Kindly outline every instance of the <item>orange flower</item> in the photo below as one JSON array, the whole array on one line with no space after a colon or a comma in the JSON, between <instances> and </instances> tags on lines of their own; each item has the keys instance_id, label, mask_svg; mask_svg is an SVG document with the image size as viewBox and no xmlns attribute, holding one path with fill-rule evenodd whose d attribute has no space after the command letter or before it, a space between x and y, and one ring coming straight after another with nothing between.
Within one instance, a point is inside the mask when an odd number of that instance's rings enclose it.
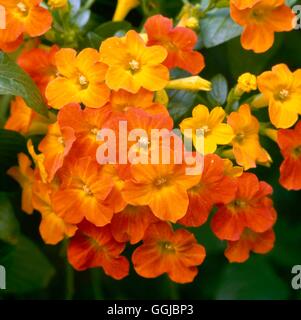
<instances>
[{"instance_id":1,"label":"orange flower","mask_svg":"<svg viewBox=\"0 0 301 320\"><path fill-rule=\"evenodd\" d=\"M65 236L70 237L74 235L77 229L77 227L73 225L65 223L63 219L55 213L52 207L50 196L52 190L50 186L46 184L44 184L40 181L36 180L33 187L33 207L41 213L42 218L39 229L42 238L46 244L50 244L54 245L58 243L63 240Z\"/></svg>"},{"instance_id":2,"label":"orange flower","mask_svg":"<svg viewBox=\"0 0 301 320\"><path fill-rule=\"evenodd\" d=\"M224 161L218 156L213 154L211 155L206 155L204 159L204 169L202 173L200 182L195 186L188 190L189 202L189 206L186 215L177 222L187 226L194 227L198 227L204 224L207 220L212 208L215 204L228 203L233 197L236 191L237 186L234 180L226 176L225 173Z\"/></svg>"},{"instance_id":3,"label":"orange flower","mask_svg":"<svg viewBox=\"0 0 301 320\"><path fill-rule=\"evenodd\" d=\"M6 43L11 44L14 42L19 42L23 33L27 34L31 37L35 37L40 36L45 33L50 29L52 22L52 17L48 10L40 6L41 0L0 0L0 5L5 8L6 16L6 29L0 30L0 43Z\"/></svg>"},{"instance_id":4,"label":"orange flower","mask_svg":"<svg viewBox=\"0 0 301 320\"><path fill-rule=\"evenodd\" d=\"M14 51L20 46L23 41L23 35L19 36L16 40L7 42L6 35L3 35L1 32L3 30L0 30L0 48L2 50L9 53Z\"/></svg>"},{"instance_id":5,"label":"orange flower","mask_svg":"<svg viewBox=\"0 0 301 320\"><path fill-rule=\"evenodd\" d=\"M110 89L105 85L104 81L107 68L103 63L99 62L99 54L96 50L89 48L83 50L77 56L75 50L67 48L58 51L55 56L55 63L59 73L58 77L49 83L46 89L46 97L50 106L56 109L59 109L70 103L82 103L88 107L95 108L99 108L109 101Z\"/></svg>"},{"instance_id":6,"label":"orange flower","mask_svg":"<svg viewBox=\"0 0 301 320\"><path fill-rule=\"evenodd\" d=\"M69 127L64 127L60 128L58 122L54 123L56 124L49 125L47 134L40 143L38 148L40 152L42 152L45 157L44 163L46 171L48 175L48 182L52 181L56 173L63 165L64 159L70 151L73 144L75 140L74 130Z\"/></svg>"},{"instance_id":7,"label":"orange flower","mask_svg":"<svg viewBox=\"0 0 301 320\"><path fill-rule=\"evenodd\" d=\"M242 263L248 260L250 255L251 251L258 254L265 254L272 250L274 246L275 240L275 234L272 229L267 231L263 233L256 233L249 229L245 229L238 241L229 241L227 248L225 251L225 255L230 262Z\"/></svg>"},{"instance_id":8,"label":"orange flower","mask_svg":"<svg viewBox=\"0 0 301 320\"><path fill-rule=\"evenodd\" d=\"M84 221L78 226L79 228L75 235L71 240L68 247L67 256L70 263L76 270L81 271L86 269L99 267L103 268L104 272L115 279L119 280L127 276L129 272L129 264L127 259L120 255L125 247L124 243L119 243L113 239L109 226L99 228L85 221Z\"/></svg>"},{"instance_id":9,"label":"orange flower","mask_svg":"<svg viewBox=\"0 0 301 320\"><path fill-rule=\"evenodd\" d=\"M76 154L80 154L82 156L96 156L96 150L101 142L97 140L97 136L100 131L103 127L105 123L108 119L109 115L107 111L102 109L95 109L85 108L83 111L80 106L81 105L75 104L65 106L58 112L58 122L61 127L69 127L73 129L76 137L76 141L75 141L72 149Z\"/></svg>"},{"instance_id":10,"label":"orange flower","mask_svg":"<svg viewBox=\"0 0 301 320\"><path fill-rule=\"evenodd\" d=\"M31 167L32 163L28 157L23 153L18 153L18 166L11 167L7 172L7 174L17 181L20 185L22 189L22 205L21 207L23 211L29 214L33 213L32 198L32 187L34 179L34 172Z\"/></svg>"},{"instance_id":11,"label":"orange flower","mask_svg":"<svg viewBox=\"0 0 301 320\"><path fill-rule=\"evenodd\" d=\"M298 119L298 115L301 115L301 68L294 72L291 72L285 64L280 64L273 67L271 71L265 72L258 77L258 87L268 101L269 105L269 113L271 121L277 128L288 128L294 125Z\"/></svg>"},{"instance_id":12,"label":"orange flower","mask_svg":"<svg viewBox=\"0 0 301 320\"><path fill-rule=\"evenodd\" d=\"M53 206L55 210L67 223L74 224L78 224L85 218L89 221L97 226L103 226L111 222L113 214L113 210L105 205L104 201L112 189L113 183L109 177L101 172L101 167L97 164L95 160L90 157L76 159L72 158L68 159L60 172L61 183L60 187L52 196Z\"/></svg>"},{"instance_id":13,"label":"orange flower","mask_svg":"<svg viewBox=\"0 0 301 320\"><path fill-rule=\"evenodd\" d=\"M149 208L144 206L142 207L127 206L123 211L118 213L113 216L111 223L111 229L113 237L119 242L130 242L131 244L135 244L139 242L143 239L146 229L153 223L158 221L152 213Z\"/></svg>"},{"instance_id":14,"label":"orange flower","mask_svg":"<svg viewBox=\"0 0 301 320\"><path fill-rule=\"evenodd\" d=\"M123 193L124 198L129 204L136 205L148 205L151 209L155 216L162 220L175 222L183 217L186 213L188 208L189 202L187 191L198 183L200 179L200 176L194 175L186 175L186 165L174 164L170 164L136 164L131 166L131 171L132 179L127 181L126 181Z\"/></svg>"},{"instance_id":15,"label":"orange flower","mask_svg":"<svg viewBox=\"0 0 301 320\"><path fill-rule=\"evenodd\" d=\"M137 108L142 109L148 113L153 114L168 113L166 107L161 104L154 102L154 93L145 89L141 88L136 94L133 94L124 90L113 91L111 95L110 101L108 104L101 108L105 112L110 112L111 117L119 116L127 112L129 108Z\"/></svg>"},{"instance_id":16,"label":"orange flower","mask_svg":"<svg viewBox=\"0 0 301 320\"><path fill-rule=\"evenodd\" d=\"M284 160L280 168L280 182L283 187L289 190L301 190L301 122L300 120L294 129L283 129L278 131L278 144L281 150Z\"/></svg>"},{"instance_id":17,"label":"orange flower","mask_svg":"<svg viewBox=\"0 0 301 320\"><path fill-rule=\"evenodd\" d=\"M29 107L27 105L24 100L20 97L16 97L11 103L11 110L10 108L11 113L5 125L5 129L16 131L21 133L25 135L40 134L46 134L48 126L52 120L54 116L49 115L50 120L38 114Z\"/></svg>"},{"instance_id":18,"label":"orange flower","mask_svg":"<svg viewBox=\"0 0 301 320\"><path fill-rule=\"evenodd\" d=\"M19 56L17 61L20 66L28 73L35 82L39 88L43 95L45 95L45 91L48 83L56 77L57 71L55 64L55 55L59 50L58 46L55 45L51 47L35 48L28 50L30 51L25 51Z\"/></svg>"},{"instance_id":19,"label":"orange flower","mask_svg":"<svg viewBox=\"0 0 301 320\"><path fill-rule=\"evenodd\" d=\"M100 50L101 61L109 66L106 76L106 83L111 89L115 90L124 89L132 93L137 93L141 87L151 91L157 91L162 89L167 85L169 77L168 69L162 65L167 56L167 52L162 46L155 46L147 47L141 37L134 30L130 30L124 38L112 37L102 42Z\"/></svg>"},{"instance_id":20,"label":"orange flower","mask_svg":"<svg viewBox=\"0 0 301 320\"><path fill-rule=\"evenodd\" d=\"M219 206L219 209L211 221L211 226L213 231L219 239L223 240L238 241L240 238L245 228L248 228L255 232L260 233L265 232L273 226L276 220L276 212L273 207L273 202L268 196L272 194L272 187L264 182L259 182L255 174L245 173L242 176L237 178L237 183L238 187L235 196L225 205Z\"/></svg>"},{"instance_id":21,"label":"orange flower","mask_svg":"<svg viewBox=\"0 0 301 320\"><path fill-rule=\"evenodd\" d=\"M148 37L148 45L162 45L169 52L164 64L170 69L178 67L187 71L195 75L201 72L205 66L204 57L198 52L193 50L198 41L196 33L190 29L183 27L177 27L173 28L173 24L171 19L166 18L161 15L156 15L147 19L144 27L145 27Z\"/></svg>"},{"instance_id":22,"label":"orange flower","mask_svg":"<svg viewBox=\"0 0 301 320\"><path fill-rule=\"evenodd\" d=\"M261 163L268 163L272 160L266 150L261 147L259 139L259 123L256 117L252 116L249 105L245 104L240 107L237 112L233 112L229 115L228 119L228 123L233 129L235 136L232 142L233 148L233 152L236 160L239 165L243 166L245 170L256 167L256 162Z\"/></svg>"},{"instance_id":23,"label":"orange flower","mask_svg":"<svg viewBox=\"0 0 301 320\"><path fill-rule=\"evenodd\" d=\"M147 278L154 278L166 273L172 281L180 283L187 283L192 282L198 272L197 266L202 264L206 255L204 247L202 245L198 244L194 236L186 230L179 230L173 231L170 225L163 222L152 224L148 229L144 237L143 244L134 251L132 258L135 270L140 276Z\"/></svg>"},{"instance_id":24,"label":"orange flower","mask_svg":"<svg viewBox=\"0 0 301 320\"><path fill-rule=\"evenodd\" d=\"M108 175L113 181L113 187L110 193L106 199L105 198L105 203L108 207L112 208L113 212L116 213L120 212L125 209L127 205L126 201L123 199L122 192L125 183L125 179L129 178L128 166L126 165L114 165L108 164L103 167L103 173L104 175Z\"/></svg>"},{"instance_id":25,"label":"orange flower","mask_svg":"<svg viewBox=\"0 0 301 320\"><path fill-rule=\"evenodd\" d=\"M257 53L261 53L266 51L271 48L274 42L274 32L292 31L293 27L293 22L295 16L290 7L285 4L285 0L257 0L259 1L252 0L248 1L248 0L243 1L231 0L230 2L231 16L233 20L244 28L241 38L241 42L243 47L248 50L252 50Z\"/></svg>"}]
</instances>

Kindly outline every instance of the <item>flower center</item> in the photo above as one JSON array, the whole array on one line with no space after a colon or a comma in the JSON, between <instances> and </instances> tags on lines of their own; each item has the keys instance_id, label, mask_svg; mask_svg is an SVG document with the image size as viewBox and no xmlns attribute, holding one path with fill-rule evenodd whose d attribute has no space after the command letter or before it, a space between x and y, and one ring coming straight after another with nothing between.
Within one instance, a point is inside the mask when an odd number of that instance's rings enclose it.
<instances>
[{"instance_id":1,"label":"flower center","mask_svg":"<svg viewBox=\"0 0 301 320\"><path fill-rule=\"evenodd\" d=\"M204 125L201 129L203 130L205 134L209 132L210 130L209 126L208 125Z\"/></svg>"},{"instance_id":2,"label":"flower center","mask_svg":"<svg viewBox=\"0 0 301 320\"><path fill-rule=\"evenodd\" d=\"M236 142L241 143L242 143L245 137L245 134L243 133L238 133L235 138Z\"/></svg>"},{"instance_id":3,"label":"flower center","mask_svg":"<svg viewBox=\"0 0 301 320\"><path fill-rule=\"evenodd\" d=\"M279 92L278 97L278 99L282 101L288 100L287 99L289 96L289 91L287 89L283 89Z\"/></svg>"},{"instance_id":4,"label":"flower center","mask_svg":"<svg viewBox=\"0 0 301 320\"><path fill-rule=\"evenodd\" d=\"M162 252L167 253L174 253L175 251L174 245L171 242L167 241L160 241L159 243L160 249L161 247Z\"/></svg>"},{"instance_id":5,"label":"flower center","mask_svg":"<svg viewBox=\"0 0 301 320\"><path fill-rule=\"evenodd\" d=\"M161 177L157 179L154 184L156 185L154 186L161 187L165 184L166 184L167 180L165 177Z\"/></svg>"},{"instance_id":6,"label":"flower center","mask_svg":"<svg viewBox=\"0 0 301 320\"><path fill-rule=\"evenodd\" d=\"M295 148L294 147L292 154L293 152L293 157L297 158L298 159L301 155L301 145L299 146Z\"/></svg>"},{"instance_id":7,"label":"flower center","mask_svg":"<svg viewBox=\"0 0 301 320\"><path fill-rule=\"evenodd\" d=\"M96 136L97 136L100 131L98 128L95 128L91 129L90 133L91 131L91 135L92 134Z\"/></svg>"},{"instance_id":8,"label":"flower center","mask_svg":"<svg viewBox=\"0 0 301 320\"><path fill-rule=\"evenodd\" d=\"M79 75L78 80L78 81L82 88L86 88L87 87L89 82L88 82L87 78L83 75Z\"/></svg>"},{"instance_id":9,"label":"flower center","mask_svg":"<svg viewBox=\"0 0 301 320\"><path fill-rule=\"evenodd\" d=\"M17 7L20 12L24 14L26 14L28 12L28 8L27 8L26 4L22 3L24 2L19 2L18 4L17 2Z\"/></svg>"},{"instance_id":10,"label":"flower center","mask_svg":"<svg viewBox=\"0 0 301 320\"><path fill-rule=\"evenodd\" d=\"M258 22L262 21L264 18L265 14L265 10L261 9L256 9L252 11L251 16L252 18Z\"/></svg>"},{"instance_id":11,"label":"flower center","mask_svg":"<svg viewBox=\"0 0 301 320\"><path fill-rule=\"evenodd\" d=\"M232 206L236 209L242 209L247 207L247 202L245 200L241 199L237 199L232 202Z\"/></svg>"},{"instance_id":12,"label":"flower center","mask_svg":"<svg viewBox=\"0 0 301 320\"><path fill-rule=\"evenodd\" d=\"M131 71L132 71L134 72L139 70L140 69L140 65L138 61L134 59L132 59L129 63L129 64Z\"/></svg>"},{"instance_id":13,"label":"flower center","mask_svg":"<svg viewBox=\"0 0 301 320\"><path fill-rule=\"evenodd\" d=\"M87 185L83 185L83 190L88 196L92 196L93 194L91 190Z\"/></svg>"}]
</instances>

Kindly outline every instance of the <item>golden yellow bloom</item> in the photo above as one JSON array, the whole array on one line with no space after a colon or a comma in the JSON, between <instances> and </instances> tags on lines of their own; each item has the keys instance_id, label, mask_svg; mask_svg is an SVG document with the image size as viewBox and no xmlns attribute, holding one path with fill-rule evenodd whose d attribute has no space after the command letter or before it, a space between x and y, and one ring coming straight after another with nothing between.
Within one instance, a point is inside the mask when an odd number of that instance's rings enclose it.
<instances>
[{"instance_id":1,"label":"golden yellow bloom","mask_svg":"<svg viewBox=\"0 0 301 320\"><path fill-rule=\"evenodd\" d=\"M271 71L265 72L258 77L258 87L261 92L269 102L269 111L270 119L273 125L278 128L288 128L294 125L298 119L298 115L301 115L301 69L296 70L295 72L291 72L286 64L280 64L273 67Z\"/></svg>"},{"instance_id":2,"label":"golden yellow bloom","mask_svg":"<svg viewBox=\"0 0 301 320\"><path fill-rule=\"evenodd\" d=\"M235 136L232 142L233 147L233 151L236 161L239 165L243 166L245 170L256 167L256 162L262 164L268 163L272 160L269 155L265 149L261 147L259 139L259 130L260 128L258 120L251 113L249 105L245 104L240 107L237 112L232 112L228 118L228 123L233 129Z\"/></svg>"},{"instance_id":3,"label":"golden yellow bloom","mask_svg":"<svg viewBox=\"0 0 301 320\"><path fill-rule=\"evenodd\" d=\"M239 166L234 166L232 161L228 159L223 159L224 163L224 174L227 176L235 178L240 177L243 173L243 168Z\"/></svg>"},{"instance_id":4,"label":"golden yellow bloom","mask_svg":"<svg viewBox=\"0 0 301 320\"><path fill-rule=\"evenodd\" d=\"M122 21L127 16L130 11L139 5L139 0L118 0L116 9L112 20L115 21Z\"/></svg>"},{"instance_id":5,"label":"golden yellow bloom","mask_svg":"<svg viewBox=\"0 0 301 320\"><path fill-rule=\"evenodd\" d=\"M169 81L169 82L166 87L166 89L184 90L195 91L211 91L212 87L212 85L210 81L204 79L199 76L190 76L192 77L182 78L178 79Z\"/></svg>"},{"instance_id":6,"label":"golden yellow bloom","mask_svg":"<svg viewBox=\"0 0 301 320\"><path fill-rule=\"evenodd\" d=\"M69 0L48 0L48 5L49 7L54 9L59 8L65 7L67 5L68 1Z\"/></svg>"},{"instance_id":7,"label":"golden yellow bloom","mask_svg":"<svg viewBox=\"0 0 301 320\"><path fill-rule=\"evenodd\" d=\"M250 73L244 73L239 77L236 89L240 95L243 93L248 93L254 90L257 90L257 80L256 76Z\"/></svg>"},{"instance_id":8,"label":"golden yellow bloom","mask_svg":"<svg viewBox=\"0 0 301 320\"><path fill-rule=\"evenodd\" d=\"M202 105L197 105L193 110L192 114L192 118L188 118L183 120L180 125L181 130L185 136L192 139L195 147L198 152L202 153L201 147L198 142L197 135L197 130L202 129L204 134L204 153L206 154L215 152L217 148L217 145L225 145L231 142L234 136L233 131L230 125L223 123L226 116L226 114L222 107L218 107L214 108L210 113L209 110L206 106ZM192 129L192 138L189 133L187 129Z\"/></svg>"}]
</instances>

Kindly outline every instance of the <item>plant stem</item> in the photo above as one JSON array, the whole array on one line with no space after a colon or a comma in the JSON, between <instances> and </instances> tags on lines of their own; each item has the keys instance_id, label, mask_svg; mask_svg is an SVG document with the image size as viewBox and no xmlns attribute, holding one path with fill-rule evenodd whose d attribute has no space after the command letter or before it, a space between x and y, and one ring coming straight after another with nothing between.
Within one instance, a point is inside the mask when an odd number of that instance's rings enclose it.
<instances>
[{"instance_id":1,"label":"plant stem","mask_svg":"<svg viewBox=\"0 0 301 320\"><path fill-rule=\"evenodd\" d=\"M90 270L91 282L95 300L104 300L104 295L101 288L101 283L102 277L101 270L98 268L94 268Z\"/></svg>"}]
</instances>

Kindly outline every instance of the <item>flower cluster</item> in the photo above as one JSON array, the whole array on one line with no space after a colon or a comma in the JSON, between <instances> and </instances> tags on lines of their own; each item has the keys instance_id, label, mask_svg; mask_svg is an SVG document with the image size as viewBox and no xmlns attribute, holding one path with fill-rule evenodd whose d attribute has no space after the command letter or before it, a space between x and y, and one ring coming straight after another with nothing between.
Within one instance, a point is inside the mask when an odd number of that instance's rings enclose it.
<instances>
[{"instance_id":1,"label":"flower cluster","mask_svg":"<svg viewBox=\"0 0 301 320\"><path fill-rule=\"evenodd\" d=\"M168 107L167 89L211 90L211 83L198 76L205 66L204 57L195 49L198 39L196 33L187 27L173 25L172 20L157 14L146 20L142 34L132 30L121 36L113 36L102 41L99 50L88 47L79 52L72 48L47 47L37 44L32 48L24 47L17 61L36 83L48 106L48 117L41 115L29 108L20 96L11 103L11 113L5 125L5 129L18 131L25 136L42 135L42 140L35 145L29 137L27 143L28 154L18 154L18 165L9 169L8 174L22 186L22 210L29 214L36 210L41 214L40 233L45 243L54 245L68 237L67 257L70 263L77 271L101 266L106 274L116 279L122 279L129 274L129 260L123 253L126 246L132 245L134 249L131 259L135 271L142 277L154 278L166 273L171 280L180 283L192 282L205 258L206 252L204 246L198 243L190 228L198 228L209 221L212 232L219 239L226 242L225 256L231 262L245 262L252 252L264 254L273 249L275 238L273 227L277 218L271 197L273 191L270 185L258 179L256 175L247 171L260 165L269 166L272 160L268 152L261 146L260 135L272 137L279 145L284 161L280 169L280 182L286 189L301 190L301 122L297 123L301 105L301 70L291 72L286 65L279 65L257 77L249 73L243 74L229 93L227 107L217 106L212 108L199 104L193 108L191 117L181 120L179 127L185 139L192 140L195 149L189 152L181 137L172 132L175 126ZM231 13L234 20L245 27L242 39L243 47L260 52L266 50L273 44L273 31L290 31L292 15L283 1L233 1L231 3ZM49 11L39 6L40 1L1 1L8 9L8 22L16 33L0 31L0 47L8 49L25 33L32 37L40 35L49 29L51 22ZM195 160L199 154L204 162L202 172L187 174L193 163L177 161L178 156L188 155ZM270 123L261 123L256 116L257 109L268 106ZM171 70L175 68L179 68L191 74L187 79L172 79ZM142 129L147 135L136 135L124 143L123 137L136 129ZM158 144L149 138L154 130L164 130ZM117 150L115 157L110 154L110 144L113 140ZM114 140L104 138L104 132L115 132ZM57 8L66 4L59 1L51 1L51 6ZM169 162L164 161L163 150L168 150ZM203 133L203 144L199 142L198 130ZM122 131L119 123L127 123L126 131ZM160 161L148 161L155 153ZM125 154L134 161L122 161ZM167 149L164 138L168 138L170 143ZM274 15L276 23L270 28Z\"/></svg>"}]
</instances>

